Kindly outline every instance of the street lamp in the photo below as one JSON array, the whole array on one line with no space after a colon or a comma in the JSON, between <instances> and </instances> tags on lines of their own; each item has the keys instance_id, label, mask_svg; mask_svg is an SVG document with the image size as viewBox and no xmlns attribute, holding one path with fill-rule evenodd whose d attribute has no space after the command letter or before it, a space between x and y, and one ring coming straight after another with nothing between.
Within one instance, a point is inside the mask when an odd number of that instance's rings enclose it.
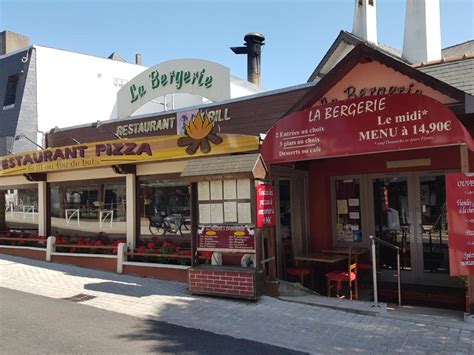
<instances>
[{"instance_id":1,"label":"street lamp","mask_svg":"<svg viewBox=\"0 0 474 355\"><path fill-rule=\"evenodd\" d=\"M99 120L94 123L92 123L92 127L94 128L98 128L98 129L102 128L114 136L115 138L120 139L124 139L123 137L109 129L107 126L106 126L102 124L104 123Z\"/></svg>"},{"instance_id":2,"label":"street lamp","mask_svg":"<svg viewBox=\"0 0 474 355\"><path fill-rule=\"evenodd\" d=\"M18 139L24 138L36 146L43 150L44 150L44 147L43 147L25 135L26 134L21 133L15 136L15 141L20 140Z\"/></svg>"},{"instance_id":3,"label":"street lamp","mask_svg":"<svg viewBox=\"0 0 474 355\"><path fill-rule=\"evenodd\" d=\"M57 133L61 133L66 136L70 139L76 144L80 145L81 143L76 139L70 135L65 131L56 126L51 131L51 133L55 134Z\"/></svg>"}]
</instances>

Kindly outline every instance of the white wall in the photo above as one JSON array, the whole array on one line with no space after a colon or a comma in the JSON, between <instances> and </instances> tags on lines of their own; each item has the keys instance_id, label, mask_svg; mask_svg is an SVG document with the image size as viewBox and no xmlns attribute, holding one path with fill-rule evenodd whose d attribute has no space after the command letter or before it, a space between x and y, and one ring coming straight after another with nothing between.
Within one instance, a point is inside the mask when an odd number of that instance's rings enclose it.
<instances>
[{"instance_id":1,"label":"white wall","mask_svg":"<svg viewBox=\"0 0 474 355\"><path fill-rule=\"evenodd\" d=\"M35 45L36 51L37 87L37 101L38 129L44 133L57 126L61 128L117 118L116 95L120 87L118 82L129 81L148 67L115 61L109 59ZM166 96L166 111L170 110L199 105L209 101L203 98L187 94L174 94ZM244 80L231 76L231 98L235 98L254 94L265 90ZM145 104L132 115L140 115L161 112L165 110L163 96ZM41 141L40 135L37 141Z\"/></svg>"},{"instance_id":2,"label":"white wall","mask_svg":"<svg viewBox=\"0 0 474 355\"><path fill-rule=\"evenodd\" d=\"M37 56L36 60L37 70L37 96L38 130L47 131L56 126L65 127L94 122L98 120L106 120L114 117L115 112L116 94L120 87L117 81L124 80L129 80L147 68L147 67L115 61L108 59L39 46L35 46Z\"/></svg>"}]
</instances>

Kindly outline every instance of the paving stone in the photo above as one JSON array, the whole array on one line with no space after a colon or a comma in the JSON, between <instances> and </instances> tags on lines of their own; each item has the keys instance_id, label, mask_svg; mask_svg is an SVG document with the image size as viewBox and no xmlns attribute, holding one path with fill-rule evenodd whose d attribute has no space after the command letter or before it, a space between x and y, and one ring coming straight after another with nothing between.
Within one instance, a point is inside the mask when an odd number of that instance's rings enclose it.
<instances>
[{"instance_id":1,"label":"paving stone","mask_svg":"<svg viewBox=\"0 0 474 355\"><path fill-rule=\"evenodd\" d=\"M444 322L427 324L381 316L365 315L289 302L264 296L257 302L231 300L190 295L185 284L111 273L70 266L0 255L0 286L59 299L84 294L95 297L82 303L91 306L143 318L149 318L180 325L251 340L264 341L271 344L311 353L372 353L376 354L407 353L469 353L473 351L474 341L474 331L461 323Z\"/></svg>"}]
</instances>

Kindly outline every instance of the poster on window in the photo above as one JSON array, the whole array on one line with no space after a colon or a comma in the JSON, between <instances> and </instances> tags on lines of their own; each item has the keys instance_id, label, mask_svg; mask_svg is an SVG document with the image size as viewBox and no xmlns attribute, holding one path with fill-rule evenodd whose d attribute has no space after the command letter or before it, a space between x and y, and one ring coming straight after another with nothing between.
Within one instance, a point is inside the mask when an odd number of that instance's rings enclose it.
<instances>
[{"instance_id":1,"label":"poster on window","mask_svg":"<svg viewBox=\"0 0 474 355\"><path fill-rule=\"evenodd\" d=\"M458 173L456 174L447 174L446 183L446 197L447 203L449 256L450 266L450 276L470 275L474 274L474 174L466 174Z\"/></svg>"},{"instance_id":2,"label":"poster on window","mask_svg":"<svg viewBox=\"0 0 474 355\"><path fill-rule=\"evenodd\" d=\"M257 227L270 227L275 225L275 201L274 190L273 186L267 185L259 185L257 188Z\"/></svg>"}]
</instances>

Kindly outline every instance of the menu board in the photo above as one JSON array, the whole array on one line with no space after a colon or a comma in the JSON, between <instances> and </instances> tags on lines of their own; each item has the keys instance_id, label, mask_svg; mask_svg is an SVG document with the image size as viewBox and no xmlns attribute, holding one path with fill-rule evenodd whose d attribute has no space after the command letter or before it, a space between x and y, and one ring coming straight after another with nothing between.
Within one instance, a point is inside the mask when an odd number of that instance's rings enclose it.
<instances>
[{"instance_id":1,"label":"menu board","mask_svg":"<svg viewBox=\"0 0 474 355\"><path fill-rule=\"evenodd\" d=\"M474 174L460 174L447 174L446 183L446 191L448 223L450 274L452 276L470 275L474 274Z\"/></svg>"},{"instance_id":2,"label":"menu board","mask_svg":"<svg viewBox=\"0 0 474 355\"><path fill-rule=\"evenodd\" d=\"M197 250L200 251L227 252L236 252L251 253L255 252L255 241L254 228L245 226L199 226L198 231L198 243Z\"/></svg>"}]
</instances>

